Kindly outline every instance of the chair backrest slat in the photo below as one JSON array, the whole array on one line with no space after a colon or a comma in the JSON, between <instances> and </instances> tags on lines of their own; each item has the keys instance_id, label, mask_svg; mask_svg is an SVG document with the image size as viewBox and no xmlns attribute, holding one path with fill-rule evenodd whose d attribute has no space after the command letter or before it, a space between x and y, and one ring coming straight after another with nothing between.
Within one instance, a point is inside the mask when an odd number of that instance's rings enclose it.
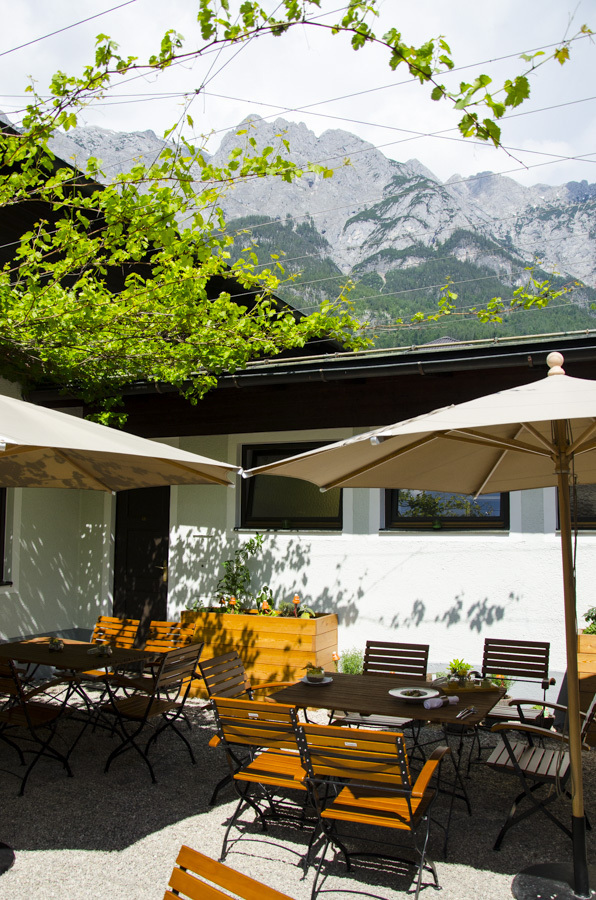
<instances>
[{"instance_id":1,"label":"chair backrest slat","mask_svg":"<svg viewBox=\"0 0 596 900\"><path fill-rule=\"evenodd\" d=\"M295 729L297 722L296 711L294 707L281 704L238 699L230 699L214 696L212 700L219 737L228 744L236 744L280 750L297 749Z\"/></svg>"},{"instance_id":2,"label":"chair backrest slat","mask_svg":"<svg viewBox=\"0 0 596 900\"><path fill-rule=\"evenodd\" d=\"M548 673L550 642L519 641L485 638L482 668L483 677L494 675L503 675L524 681L548 681Z\"/></svg>"},{"instance_id":3,"label":"chair backrest slat","mask_svg":"<svg viewBox=\"0 0 596 900\"><path fill-rule=\"evenodd\" d=\"M425 678L427 673L429 645L425 644L418 644L372 641L367 641L365 649L363 668L364 673L379 675L398 675L402 677Z\"/></svg>"},{"instance_id":4,"label":"chair backrest slat","mask_svg":"<svg viewBox=\"0 0 596 900\"><path fill-rule=\"evenodd\" d=\"M179 853L170 881L171 890L166 891L164 900L176 900L181 897L187 900L218 900L222 898L238 897L242 900L292 900L288 896L224 865L184 845Z\"/></svg>"},{"instance_id":5,"label":"chair backrest slat","mask_svg":"<svg viewBox=\"0 0 596 900\"><path fill-rule=\"evenodd\" d=\"M312 779L321 778L340 780L348 778L357 783L366 783L372 781L408 794L412 790L406 748L403 734L396 732L388 732L301 723L297 730L299 747L303 765Z\"/></svg>"},{"instance_id":6,"label":"chair backrest slat","mask_svg":"<svg viewBox=\"0 0 596 900\"><path fill-rule=\"evenodd\" d=\"M179 695L182 691L186 697L192 680L196 675L198 661L204 645L203 643L197 643L173 649L164 654L155 676L154 691L155 696L161 693L169 693L177 689Z\"/></svg>"},{"instance_id":7,"label":"chair backrest slat","mask_svg":"<svg viewBox=\"0 0 596 900\"><path fill-rule=\"evenodd\" d=\"M240 697L250 695L250 684L240 657L234 650L220 656L201 662L199 667L207 689L209 696Z\"/></svg>"},{"instance_id":8,"label":"chair backrest slat","mask_svg":"<svg viewBox=\"0 0 596 900\"><path fill-rule=\"evenodd\" d=\"M194 623L190 624L184 625L179 621L162 621L152 620L149 625L146 639L144 649L159 652L163 652L181 646L185 646L191 643L194 632Z\"/></svg>"},{"instance_id":9,"label":"chair backrest slat","mask_svg":"<svg viewBox=\"0 0 596 900\"><path fill-rule=\"evenodd\" d=\"M582 741L587 741L590 729L596 718L596 694L595 694L585 715L581 730L581 737Z\"/></svg>"},{"instance_id":10,"label":"chair backrest slat","mask_svg":"<svg viewBox=\"0 0 596 900\"><path fill-rule=\"evenodd\" d=\"M108 643L112 646L128 649L132 648L136 638L140 620L136 619L122 618L103 616L98 617L90 642L99 643Z\"/></svg>"}]
</instances>

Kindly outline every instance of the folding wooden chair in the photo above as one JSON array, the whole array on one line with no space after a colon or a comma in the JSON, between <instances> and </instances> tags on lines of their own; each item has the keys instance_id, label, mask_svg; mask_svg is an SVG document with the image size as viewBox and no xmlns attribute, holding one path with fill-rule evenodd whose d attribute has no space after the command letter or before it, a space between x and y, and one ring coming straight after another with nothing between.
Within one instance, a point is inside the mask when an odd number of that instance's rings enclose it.
<instances>
[{"instance_id":1,"label":"folding wooden chair","mask_svg":"<svg viewBox=\"0 0 596 900\"><path fill-rule=\"evenodd\" d=\"M150 747L166 729L171 728L187 747L192 763L197 764L187 738L177 729L177 722L183 718L185 703L189 692L192 679L197 676L198 660L203 647L202 643L177 648L165 653L156 671L153 689L149 694L140 691L123 698L116 698L109 680L107 686L111 701L100 708L102 713L115 715L115 729L121 738L121 743L109 756L105 767L107 773L113 760L133 748L142 757L149 769L153 783L157 782L148 755ZM137 740L146 726L154 721L158 723L143 750Z\"/></svg>"},{"instance_id":2,"label":"folding wooden chair","mask_svg":"<svg viewBox=\"0 0 596 900\"><path fill-rule=\"evenodd\" d=\"M146 641L143 646L143 650L155 652L157 658L144 664L143 669L138 675L132 674L128 675L120 674L113 676L111 680L112 684L122 688L126 691L140 690L150 694L154 686L155 673L159 665L159 655L182 646L188 646L192 641L195 627L194 623L184 625L179 621L162 621L152 620L149 624Z\"/></svg>"},{"instance_id":3,"label":"folding wooden chair","mask_svg":"<svg viewBox=\"0 0 596 900\"><path fill-rule=\"evenodd\" d=\"M236 651L230 651L217 657L200 662L199 666L210 700L207 706L213 708L212 697L238 698L253 701L255 692L259 691L276 690L289 686L295 682L270 682L260 685L252 686L249 680L242 661ZM231 775L226 775L215 787L208 805L214 805L220 790L232 781Z\"/></svg>"},{"instance_id":4,"label":"folding wooden chair","mask_svg":"<svg viewBox=\"0 0 596 900\"><path fill-rule=\"evenodd\" d=\"M429 645L425 644L367 641L363 663L363 674L385 675L391 677L410 678L418 680L426 678L428 665ZM405 728L411 729L414 742L414 747L418 749L424 761L425 755L418 742L421 721L416 719L407 719L387 716L367 715L363 713L346 713L336 718L334 710L329 717L330 724L372 728L395 728L401 731Z\"/></svg>"},{"instance_id":5,"label":"folding wooden chair","mask_svg":"<svg viewBox=\"0 0 596 900\"><path fill-rule=\"evenodd\" d=\"M271 888L214 860L195 850L183 845L178 855L175 866L170 877L169 888L165 893L164 900L220 900L228 900L232 897L241 900L293 900L289 896ZM219 890L220 886L224 891Z\"/></svg>"},{"instance_id":6,"label":"folding wooden chair","mask_svg":"<svg viewBox=\"0 0 596 900\"><path fill-rule=\"evenodd\" d=\"M277 818L279 806L272 803L275 789L292 789L301 792L306 800L305 772L303 768L296 741L297 714L294 707L275 703L213 697L213 705L217 728L217 733L209 743L213 747L223 744L235 789L239 797L237 806L225 831L220 859L224 860L227 853L229 834L243 811L251 807L256 813L265 832L267 828L266 815L257 798L257 788L266 803L269 811ZM249 759L241 762L237 755L238 747L249 751Z\"/></svg>"},{"instance_id":7,"label":"folding wooden chair","mask_svg":"<svg viewBox=\"0 0 596 900\"><path fill-rule=\"evenodd\" d=\"M437 890L439 886L435 866L426 854L430 825L430 811L437 792L429 784L444 756L451 751L446 747L437 747L412 784L403 733L317 725L305 723L297 727L298 744L309 785L314 797L318 818L317 833L322 836L323 846L310 897L315 898L321 871L328 847L332 843L342 852L349 869L351 856L361 855L348 852L344 843L345 837L338 834L339 822L390 828L411 836L418 859L415 898L419 895L424 869L430 870ZM398 857L391 857L402 862L412 862ZM418 839L420 832L423 836L420 844ZM366 851L365 856L377 855Z\"/></svg>"},{"instance_id":8,"label":"folding wooden chair","mask_svg":"<svg viewBox=\"0 0 596 900\"><path fill-rule=\"evenodd\" d=\"M556 680L548 675L550 642L519 641L489 638L485 638L482 667L480 674L482 678L497 679L501 677L524 683L541 685L544 700L546 700L546 692L549 687L556 684ZM500 701L491 711L486 721L491 725L500 721L510 721L517 718L521 721L534 721L534 725L545 725L544 712L537 712L531 708L536 702L527 705L527 709L513 709L515 702ZM527 702L520 699L520 704Z\"/></svg>"},{"instance_id":9,"label":"folding wooden chair","mask_svg":"<svg viewBox=\"0 0 596 900\"><path fill-rule=\"evenodd\" d=\"M563 794L570 798L566 785L571 773L569 754L565 749L568 739L565 735L522 722L504 722L495 724L491 730L501 734L502 738L486 762L488 766L498 771L518 775L523 790L516 796L506 820L494 844L494 849L499 850L506 833L512 827L537 812L542 812L568 836L572 836L568 827L553 814L548 805ZM585 749L590 749L590 745L586 743L586 736L596 716L596 694L586 714L580 713L583 719L581 736ZM535 744L535 739L554 741L558 746L549 748ZM543 703L542 706L566 712L566 707L556 704ZM525 800L529 802L518 812L518 806ZM513 740L512 735L519 735L522 740Z\"/></svg>"},{"instance_id":10,"label":"folding wooden chair","mask_svg":"<svg viewBox=\"0 0 596 900\"><path fill-rule=\"evenodd\" d=\"M6 732L19 731L25 734L25 741L33 746L33 759L22 777L19 794L23 795L26 784L32 771L42 757L46 757L61 763L71 778L72 774L68 760L84 729L79 734L66 754L60 752L53 746L58 720L67 713L66 695L60 703L52 699L40 699L49 684L44 684L33 689L27 690L21 679L21 672L14 661L10 660L3 668L4 672L8 671L13 684L13 692L9 703L0 710L0 738L18 752L22 766L26 764L21 748L9 738Z\"/></svg>"}]
</instances>

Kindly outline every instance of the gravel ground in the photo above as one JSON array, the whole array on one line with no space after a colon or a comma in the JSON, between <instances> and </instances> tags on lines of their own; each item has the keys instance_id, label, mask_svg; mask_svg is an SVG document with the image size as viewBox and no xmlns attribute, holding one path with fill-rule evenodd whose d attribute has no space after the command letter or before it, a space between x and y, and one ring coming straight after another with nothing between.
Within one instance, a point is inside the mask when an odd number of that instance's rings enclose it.
<instances>
[{"instance_id":1,"label":"gravel ground","mask_svg":"<svg viewBox=\"0 0 596 900\"><path fill-rule=\"evenodd\" d=\"M195 705L190 710L193 723L191 742L199 764L192 767L185 748L173 735L160 738L154 757L158 785L152 785L146 767L134 753L117 760L106 776L102 769L113 743L106 732L86 733L72 756L74 778L68 778L59 764L42 760L35 769L23 798L17 796L18 782L4 773L0 785L0 838L17 852L15 866L0 879L0 900L162 900L179 847L184 843L218 859L225 825L236 805L231 787L222 792L216 807L208 807L212 787L228 771L222 751L207 746L214 731L212 717ZM429 853L437 865L443 900L471 898L502 900L509 897L512 878L520 869L535 862L569 860L571 842L543 815L534 816L508 833L500 853L491 849L519 783L477 764L466 781L472 803L472 818L460 801L455 804L447 858L442 853L443 835L440 827L433 827ZM253 813L245 813L243 836L232 844L226 863L299 900L310 898L313 870L303 880L300 862L309 834L287 823L272 824L266 834L253 824ZM411 884L413 867L379 868L378 863L355 861L349 875L342 860L329 856L323 888L331 897L346 890L384 898L404 897ZM584 754L587 810L594 810L596 764L591 754ZM0 744L0 766L18 771L13 752ZM449 798L441 794L434 809L436 818L445 822ZM567 821L571 812L568 800L555 801ZM593 859L596 839L588 834L589 859ZM436 896L430 885L420 893L424 900ZM494 735L485 735L484 743L494 742Z\"/></svg>"}]
</instances>

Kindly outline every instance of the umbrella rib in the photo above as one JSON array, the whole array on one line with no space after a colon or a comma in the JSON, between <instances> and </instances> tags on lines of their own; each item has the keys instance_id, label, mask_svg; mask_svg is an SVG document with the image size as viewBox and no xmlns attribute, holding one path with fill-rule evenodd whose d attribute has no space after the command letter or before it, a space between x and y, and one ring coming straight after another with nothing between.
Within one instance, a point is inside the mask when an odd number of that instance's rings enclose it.
<instances>
[{"instance_id":1,"label":"umbrella rib","mask_svg":"<svg viewBox=\"0 0 596 900\"><path fill-rule=\"evenodd\" d=\"M498 459L491 468L480 485L473 493L474 499L476 499L483 490L509 451L505 448L499 455ZM524 426L522 426L515 435L515 440L523 430Z\"/></svg>"},{"instance_id":2,"label":"umbrella rib","mask_svg":"<svg viewBox=\"0 0 596 900\"><path fill-rule=\"evenodd\" d=\"M198 473L210 483L226 487L230 487L232 483L227 479L219 477L213 474L208 473L202 470L194 469L192 467L176 461L156 457L176 469L196 475Z\"/></svg>"},{"instance_id":3,"label":"umbrella rib","mask_svg":"<svg viewBox=\"0 0 596 900\"><path fill-rule=\"evenodd\" d=\"M467 431L463 430L453 430L444 432L442 436L448 439L469 443L473 443L496 448L500 447L506 450L510 450L542 456L551 457L552 451L543 450L537 447L516 440L501 437L487 433L480 433L471 430Z\"/></svg>"},{"instance_id":4,"label":"umbrella rib","mask_svg":"<svg viewBox=\"0 0 596 900\"><path fill-rule=\"evenodd\" d=\"M578 438L570 445L567 452L571 454L578 452L585 452L585 450L591 449L593 445L593 442L584 446L585 442L596 432L596 421L594 421L590 427Z\"/></svg>"},{"instance_id":5,"label":"umbrella rib","mask_svg":"<svg viewBox=\"0 0 596 900\"><path fill-rule=\"evenodd\" d=\"M63 451L56 449L56 454L61 456L65 459L75 468L87 477L93 480L105 490L113 491L113 489L101 481L79 464L73 461L74 460ZM156 456L156 460L159 459L174 468L195 475L197 470L176 461L164 459ZM214 475L201 471L200 474L206 481L219 485L229 487L231 482L221 479Z\"/></svg>"},{"instance_id":6,"label":"umbrella rib","mask_svg":"<svg viewBox=\"0 0 596 900\"><path fill-rule=\"evenodd\" d=\"M14 446L4 450L0 454L0 460L11 456L21 455L32 452L42 451L45 447L30 445L21 445L17 446ZM10 444L10 441L6 442Z\"/></svg>"},{"instance_id":7,"label":"umbrella rib","mask_svg":"<svg viewBox=\"0 0 596 900\"><path fill-rule=\"evenodd\" d=\"M56 455L66 460L69 464L92 482L98 485L102 490L112 492L114 489L99 479L89 471L71 458L67 453L62 450L55 448Z\"/></svg>"},{"instance_id":8,"label":"umbrella rib","mask_svg":"<svg viewBox=\"0 0 596 900\"><path fill-rule=\"evenodd\" d=\"M381 457L373 463L368 463L354 470L352 470L331 482L321 485L321 490L326 491L336 487L348 480L378 467L389 461L399 457L435 440L440 436L440 432L436 432L428 435ZM387 440L392 439L388 436Z\"/></svg>"}]
</instances>

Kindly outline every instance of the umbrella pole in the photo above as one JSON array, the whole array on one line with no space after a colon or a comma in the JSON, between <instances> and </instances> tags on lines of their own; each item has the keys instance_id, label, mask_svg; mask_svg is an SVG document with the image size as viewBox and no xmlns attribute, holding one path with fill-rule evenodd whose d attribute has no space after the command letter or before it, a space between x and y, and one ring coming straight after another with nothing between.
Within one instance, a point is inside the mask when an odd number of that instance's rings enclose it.
<instances>
[{"instance_id":1,"label":"umbrella pole","mask_svg":"<svg viewBox=\"0 0 596 900\"><path fill-rule=\"evenodd\" d=\"M586 833L583 790L580 721L579 679L578 674L577 646L576 596L573 564L569 483L569 462L566 451L562 449L566 445L565 422L555 422L556 441L559 449L557 463L559 515L561 538L566 640L569 744L572 790L572 828L574 883L575 894L579 897L590 897L586 843Z\"/></svg>"},{"instance_id":2,"label":"umbrella pole","mask_svg":"<svg viewBox=\"0 0 596 900\"><path fill-rule=\"evenodd\" d=\"M571 773L572 805L572 865L553 863L530 866L518 874L512 883L512 892L516 900L533 900L546 896L556 900L568 900L590 898L594 895L590 889L590 873L594 883L594 870L590 872L587 861L586 830L584 807L582 772L579 684L577 654L576 597L573 561L569 479L570 467L567 449L566 422L557 420L554 424L555 468L558 478L558 495L562 556L567 667L569 752Z\"/></svg>"}]
</instances>

